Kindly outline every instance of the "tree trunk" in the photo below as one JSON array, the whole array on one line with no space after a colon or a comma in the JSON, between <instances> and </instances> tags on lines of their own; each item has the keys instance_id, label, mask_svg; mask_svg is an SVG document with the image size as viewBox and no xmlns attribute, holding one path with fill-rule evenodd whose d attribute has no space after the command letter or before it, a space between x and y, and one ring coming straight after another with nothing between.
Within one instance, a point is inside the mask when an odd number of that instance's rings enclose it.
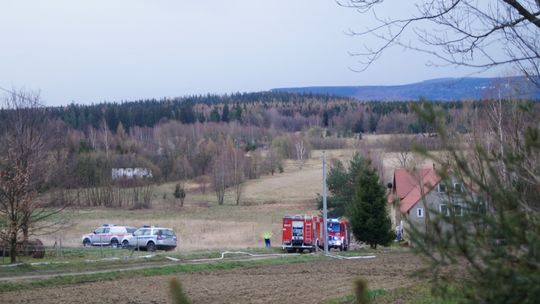
<instances>
[{"instance_id":1,"label":"tree trunk","mask_svg":"<svg viewBox=\"0 0 540 304\"><path fill-rule=\"evenodd\" d=\"M23 233L23 243L26 243L28 241L29 237L29 228L27 224L25 224L21 226Z\"/></svg>"},{"instance_id":2,"label":"tree trunk","mask_svg":"<svg viewBox=\"0 0 540 304\"><path fill-rule=\"evenodd\" d=\"M17 234L15 233L11 233L9 244L10 244L9 253L10 251L10 262L11 264L15 264L16 263L17 253Z\"/></svg>"}]
</instances>

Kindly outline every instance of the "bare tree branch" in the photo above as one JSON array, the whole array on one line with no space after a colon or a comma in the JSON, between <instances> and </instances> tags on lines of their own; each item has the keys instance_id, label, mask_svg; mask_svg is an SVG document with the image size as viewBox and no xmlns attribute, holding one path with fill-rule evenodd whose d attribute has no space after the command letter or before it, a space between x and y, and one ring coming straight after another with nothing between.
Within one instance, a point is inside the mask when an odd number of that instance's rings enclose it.
<instances>
[{"instance_id":1,"label":"bare tree branch","mask_svg":"<svg viewBox=\"0 0 540 304\"><path fill-rule=\"evenodd\" d=\"M540 63L540 7L539 0L518 1L514 0L499 0L486 3L470 0L455 0L451 1L435 0L425 0L414 2L417 13L405 18L379 14L377 11L383 3L390 3L383 0L349 0L336 2L341 6L354 9L363 14L372 14L374 20L378 24L362 31L349 31L350 36L374 36L380 44L372 44L364 46L364 51L351 53L352 56L358 57L361 68L352 70L364 71L382 56L387 49L396 46L430 55L437 62L429 62L433 65L448 65L463 66L482 70L505 65L513 66L521 70L523 74L538 85L538 74Z\"/></svg>"}]
</instances>

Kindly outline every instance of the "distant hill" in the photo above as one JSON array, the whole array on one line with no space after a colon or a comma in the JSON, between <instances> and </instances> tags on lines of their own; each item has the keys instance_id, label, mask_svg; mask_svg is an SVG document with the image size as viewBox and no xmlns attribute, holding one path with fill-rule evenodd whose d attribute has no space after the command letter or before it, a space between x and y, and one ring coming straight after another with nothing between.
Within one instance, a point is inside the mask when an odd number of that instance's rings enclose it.
<instances>
[{"instance_id":1,"label":"distant hill","mask_svg":"<svg viewBox=\"0 0 540 304\"><path fill-rule=\"evenodd\" d=\"M435 101L468 100L478 100L489 97L496 97L500 94L503 98L510 96L521 98L540 99L540 89L534 85L524 77L496 78L484 78L466 77L464 78L443 78L428 80L416 83L402 85L374 86L322 86L287 88L277 88L270 90L276 92L324 94L353 98L368 101L413 101L422 98Z\"/></svg>"}]
</instances>

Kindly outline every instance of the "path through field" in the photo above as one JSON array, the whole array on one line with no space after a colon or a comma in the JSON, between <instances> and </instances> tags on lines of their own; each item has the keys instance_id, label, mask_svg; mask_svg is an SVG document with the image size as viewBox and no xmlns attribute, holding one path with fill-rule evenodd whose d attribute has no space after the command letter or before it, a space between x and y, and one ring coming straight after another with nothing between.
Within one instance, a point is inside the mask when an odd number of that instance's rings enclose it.
<instances>
[{"instance_id":1,"label":"path through field","mask_svg":"<svg viewBox=\"0 0 540 304\"><path fill-rule=\"evenodd\" d=\"M183 274L177 276L182 283L193 303L317 303L323 300L345 296L352 293L352 280L360 275L368 280L370 289L382 288L388 290L400 287L412 286L416 281L408 276L422 266L422 262L411 253L381 253L374 259L352 260L328 260L288 265L278 265L210 272ZM71 303L171 303L169 296L168 283L172 276L157 276L153 277L122 279L113 281L98 282L57 287L18 291L0 294L0 303L42 303L46 304Z\"/></svg>"}]
</instances>

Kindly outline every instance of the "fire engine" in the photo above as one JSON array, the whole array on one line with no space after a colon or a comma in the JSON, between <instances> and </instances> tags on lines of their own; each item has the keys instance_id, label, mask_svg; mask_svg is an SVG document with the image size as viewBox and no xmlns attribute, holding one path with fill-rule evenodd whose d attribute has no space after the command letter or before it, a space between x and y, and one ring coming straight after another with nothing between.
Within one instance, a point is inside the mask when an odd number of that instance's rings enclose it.
<instances>
[{"instance_id":1,"label":"fire engine","mask_svg":"<svg viewBox=\"0 0 540 304\"><path fill-rule=\"evenodd\" d=\"M343 218L337 219L339 218L328 219L327 230L328 228L328 247L338 249L342 251L347 251L349 247L350 243L350 225L349 221Z\"/></svg>"},{"instance_id":2,"label":"fire engine","mask_svg":"<svg viewBox=\"0 0 540 304\"><path fill-rule=\"evenodd\" d=\"M302 215L285 215L283 219L282 236L282 248L288 252L301 251L307 249L311 252L324 247L324 241L323 230L324 232L323 218L318 216ZM343 218L340 219L334 218L327 220L328 238L328 247L338 249L344 251L348 250L350 242L350 225L349 221Z\"/></svg>"},{"instance_id":3,"label":"fire engine","mask_svg":"<svg viewBox=\"0 0 540 304\"><path fill-rule=\"evenodd\" d=\"M301 252L306 249L312 252L320 245L320 241L322 238L322 226L323 221L321 217L306 215L285 215L283 219L282 236L282 248L288 252L293 252L297 250Z\"/></svg>"}]
</instances>

